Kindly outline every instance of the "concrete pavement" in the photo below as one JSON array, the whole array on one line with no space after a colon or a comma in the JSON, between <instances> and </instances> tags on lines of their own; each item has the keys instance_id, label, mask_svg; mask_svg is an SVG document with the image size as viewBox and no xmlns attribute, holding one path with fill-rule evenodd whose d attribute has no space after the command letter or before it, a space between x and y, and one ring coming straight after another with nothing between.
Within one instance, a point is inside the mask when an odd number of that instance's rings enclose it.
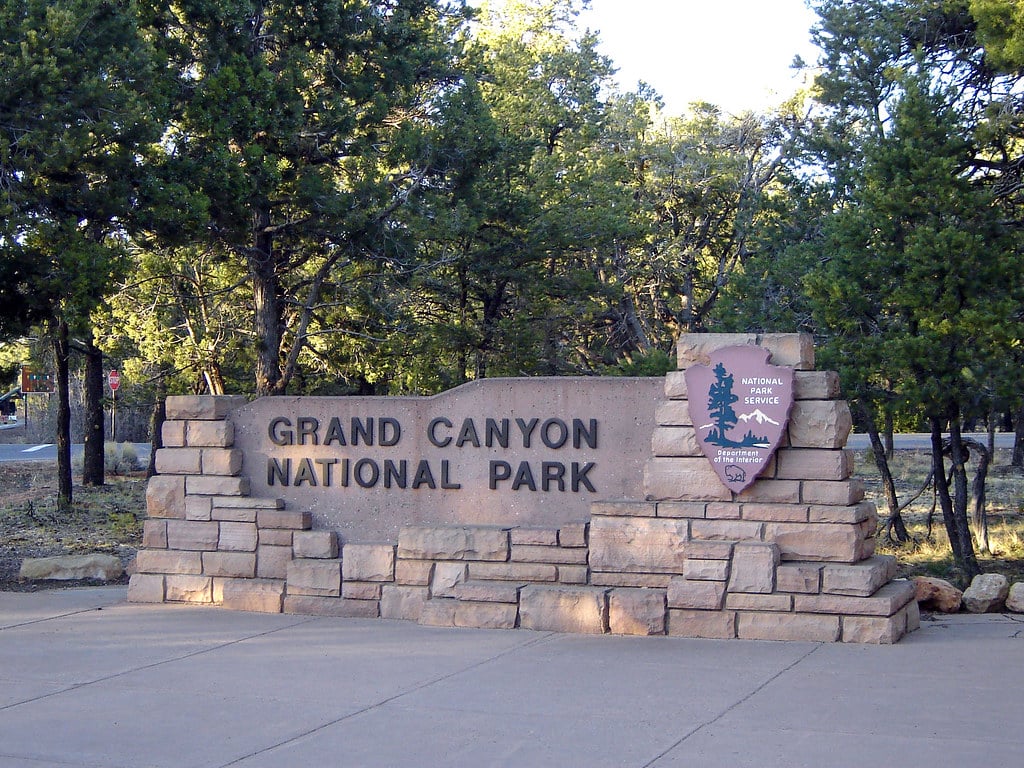
<instances>
[{"instance_id":1,"label":"concrete pavement","mask_svg":"<svg viewBox=\"0 0 1024 768\"><path fill-rule=\"evenodd\" d=\"M721 768L787 766L1007 766L1024 764L1024 731L1018 722L1024 687L1024 617L958 615L928 622L896 646L694 640L431 628L405 622L243 613L189 606L126 604L124 587L0 594L0 768L191 766L262 768L270 766L628 766Z\"/></svg>"}]
</instances>

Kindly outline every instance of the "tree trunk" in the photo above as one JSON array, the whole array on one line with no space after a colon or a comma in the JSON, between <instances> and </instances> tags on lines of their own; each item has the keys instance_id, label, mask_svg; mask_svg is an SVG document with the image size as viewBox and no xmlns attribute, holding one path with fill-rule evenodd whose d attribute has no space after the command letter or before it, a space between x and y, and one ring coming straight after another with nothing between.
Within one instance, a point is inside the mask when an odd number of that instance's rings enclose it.
<instances>
[{"instance_id":1,"label":"tree trunk","mask_svg":"<svg viewBox=\"0 0 1024 768\"><path fill-rule=\"evenodd\" d=\"M58 491L57 496L57 512L66 513L70 511L73 501L73 485L71 455L71 419L69 386L70 382L69 369L69 327L63 319L57 321L53 343L55 362L56 395L58 400L56 434Z\"/></svg>"},{"instance_id":2,"label":"tree trunk","mask_svg":"<svg viewBox=\"0 0 1024 768\"><path fill-rule=\"evenodd\" d=\"M874 459L882 480L884 494L889 512L885 527L886 533L889 539L902 543L910 542L910 536L901 515L895 483L889 465L886 450L878 431L872 418L867 417L865 421Z\"/></svg>"},{"instance_id":3,"label":"tree trunk","mask_svg":"<svg viewBox=\"0 0 1024 768\"><path fill-rule=\"evenodd\" d=\"M281 310L279 299L279 283L273 253L273 238L269 232L270 220L269 210L261 209L254 214L254 243L252 253L249 258L249 266L253 289L254 307L254 331L257 347L255 374L256 396L262 396L284 393L277 391L280 378Z\"/></svg>"},{"instance_id":4,"label":"tree trunk","mask_svg":"<svg viewBox=\"0 0 1024 768\"><path fill-rule=\"evenodd\" d=\"M85 350L85 417L82 482L86 486L103 486L105 481L104 451L105 433L105 412L103 407L104 385L102 352L95 344L94 339L90 337L86 343Z\"/></svg>"},{"instance_id":5,"label":"tree trunk","mask_svg":"<svg viewBox=\"0 0 1024 768\"><path fill-rule=\"evenodd\" d=\"M932 456L932 466L938 499L955 563L963 573L968 584L980 571L975 554L967 520L967 501L966 474L964 466L964 450L957 418L951 419L950 451L952 467L953 491L951 496L945 470L944 459L945 449L942 436L942 422L938 417L930 416Z\"/></svg>"},{"instance_id":6,"label":"tree trunk","mask_svg":"<svg viewBox=\"0 0 1024 768\"><path fill-rule=\"evenodd\" d=\"M964 440L965 444L977 452L979 457L971 492L974 501L971 513L971 525L979 551L985 554L991 554L986 507L986 482L989 465L994 454L990 452L975 440Z\"/></svg>"},{"instance_id":7,"label":"tree trunk","mask_svg":"<svg viewBox=\"0 0 1024 768\"><path fill-rule=\"evenodd\" d=\"M1015 437L1011 463L1013 467L1024 468L1024 405L1016 411Z\"/></svg>"},{"instance_id":8,"label":"tree trunk","mask_svg":"<svg viewBox=\"0 0 1024 768\"><path fill-rule=\"evenodd\" d=\"M151 412L149 429L151 444L149 462L147 468L147 478L151 477L156 474L155 466L156 462L156 451L163 447L162 436L162 430L163 424L166 419L166 406L167 386L165 374L161 372L157 385L156 399Z\"/></svg>"},{"instance_id":9,"label":"tree trunk","mask_svg":"<svg viewBox=\"0 0 1024 768\"><path fill-rule=\"evenodd\" d=\"M885 456L887 460L891 460L894 456L894 426L892 414L886 409L884 420L884 446Z\"/></svg>"}]
</instances>

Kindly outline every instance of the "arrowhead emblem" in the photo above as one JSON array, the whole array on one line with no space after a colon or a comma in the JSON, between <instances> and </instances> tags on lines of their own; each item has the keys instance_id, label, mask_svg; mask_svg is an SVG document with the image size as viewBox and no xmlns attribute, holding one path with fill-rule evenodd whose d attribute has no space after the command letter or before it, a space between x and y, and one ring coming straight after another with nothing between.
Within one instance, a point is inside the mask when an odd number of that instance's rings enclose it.
<instances>
[{"instance_id":1,"label":"arrowhead emblem","mask_svg":"<svg viewBox=\"0 0 1024 768\"><path fill-rule=\"evenodd\" d=\"M721 348L712 354L709 366L691 366L685 373L690 412L701 448L722 481L731 490L738 493L750 485L764 469L784 436L793 399L793 368L768 364L770 352L760 347L748 345Z\"/></svg>"}]
</instances>

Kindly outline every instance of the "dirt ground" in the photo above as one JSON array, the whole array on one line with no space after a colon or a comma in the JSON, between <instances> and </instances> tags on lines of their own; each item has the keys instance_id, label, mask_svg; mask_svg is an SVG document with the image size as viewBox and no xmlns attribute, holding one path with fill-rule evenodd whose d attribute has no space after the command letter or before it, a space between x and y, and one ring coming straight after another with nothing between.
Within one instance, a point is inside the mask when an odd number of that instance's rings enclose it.
<instances>
[{"instance_id":1,"label":"dirt ground","mask_svg":"<svg viewBox=\"0 0 1024 768\"><path fill-rule=\"evenodd\" d=\"M0 591L27 590L88 582L27 582L17 579L22 559L97 552L116 555L127 567L141 543L142 520L145 515L145 473L108 477L105 486L86 488L76 482L73 489L73 508L70 513L58 514L55 503L57 486L55 464L51 462L0 463Z\"/></svg>"}]
</instances>

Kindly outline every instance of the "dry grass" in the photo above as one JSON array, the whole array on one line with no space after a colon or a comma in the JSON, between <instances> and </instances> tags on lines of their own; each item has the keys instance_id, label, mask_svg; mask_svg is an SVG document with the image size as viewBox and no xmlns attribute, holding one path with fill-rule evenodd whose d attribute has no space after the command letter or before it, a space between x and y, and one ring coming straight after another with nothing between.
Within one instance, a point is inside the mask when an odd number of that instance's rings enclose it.
<instances>
[{"instance_id":1,"label":"dry grass","mask_svg":"<svg viewBox=\"0 0 1024 768\"><path fill-rule=\"evenodd\" d=\"M1001 573L1012 581L1024 581L1024 472L1009 466L1010 454L1009 450L997 450L995 460L990 468L986 490L991 553L977 553L982 572ZM963 588L966 584L963 574L954 566L940 510L934 503L933 493L927 489L902 515L915 542L900 546L886 541L880 525L878 551L898 557L902 574L909 576L923 574L944 578ZM899 450L890 465L896 483L901 504L918 491L925 480L930 466L930 453L926 451ZM857 455L857 474L866 480L868 498L876 503L883 524L888 511L883 497L879 476L870 452L864 450ZM973 466L968 465L969 477L973 477Z\"/></svg>"},{"instance_id":2,"label":"dry grass","mask_svg":"<svg viewBox=\"0 0 1024 768\"><path fill-rule=\"evenodd\" d=\"M60 514L56 508L57 482L54 463L44 462L0 464L0 589L17 587L17 574L22 558L99 552L117 555L127 564L141 543L142 520L145 514L145 478L143 473L109 476L105 486L87 488L77 484L73 488L74 504L70 513Z\"/></svg>"}]
</instances>

